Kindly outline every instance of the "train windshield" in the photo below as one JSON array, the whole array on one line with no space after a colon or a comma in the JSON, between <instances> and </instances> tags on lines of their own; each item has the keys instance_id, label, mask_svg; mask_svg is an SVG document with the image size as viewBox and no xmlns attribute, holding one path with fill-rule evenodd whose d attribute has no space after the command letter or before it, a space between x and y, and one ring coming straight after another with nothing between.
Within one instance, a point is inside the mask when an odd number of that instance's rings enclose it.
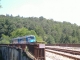
<instances>
[{"instance_id":1,"label":"train windshield","mask_svg":"<svg viewBox=\"0 0 80 60\"><path fill-rule=\"evenodd\" d=\"M34 39L34 36L31 36L28 38L33 39Z\"/></svg>"}]
</instances>

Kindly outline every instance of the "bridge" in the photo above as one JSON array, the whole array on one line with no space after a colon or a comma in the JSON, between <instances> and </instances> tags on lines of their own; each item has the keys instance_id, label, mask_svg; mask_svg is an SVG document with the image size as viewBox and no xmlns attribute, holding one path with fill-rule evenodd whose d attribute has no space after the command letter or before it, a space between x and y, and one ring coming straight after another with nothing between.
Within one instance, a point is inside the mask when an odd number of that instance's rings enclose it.
<instances>
[{"instance_id":1,"label":"bridge","mask_svg":"<svg viewBox=\"0 0 80 60\"><path fill-rule=\"evenodd\" d=\"M0 57L4 57L0 59L1 60L1 59L4 60L50 60L48 59L53 60L80 60L80 44L50 44L36 43L29 43L25 44L0 44ZM58 58L59 57L61 58Z\"/></svg>"},{"instance_id":2,"label":"bridge","mask_svg":"<svg viewBox=\"0 0 80 60\"><path fill-rule=\"evenodd\" d=\"M8 60L45 60L45 44L41 43L28 43L26 44L0 44L0 52L2 53L0 53L3 58L1 59Z\"/></svg>"}]
</instances>

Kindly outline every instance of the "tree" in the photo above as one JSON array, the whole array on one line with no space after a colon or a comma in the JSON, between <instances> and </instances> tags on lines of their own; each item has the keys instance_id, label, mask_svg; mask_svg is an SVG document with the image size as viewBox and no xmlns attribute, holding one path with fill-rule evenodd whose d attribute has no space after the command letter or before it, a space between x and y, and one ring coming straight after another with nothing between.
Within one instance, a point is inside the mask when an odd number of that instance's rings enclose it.
<instances>
[{"instance_id":1,"label":"tree","mask_svg":"<svg viewBox=\"0 0 80 60\"><path fill-rule=\"evenodd\" d=\"M47 41L46 39L47 44L54 44L55 43L54 38L50 35L47 39Z\"/></svg>"},{"instance_id":2,"label":"tree","mask_svg":"<svg viewBox=\"0 0 80 60\"><path fill-rule=\"evenodd\" d=\"M15 38L16 37L20 36L29 35L30 33L30 31L28 29L24 28L20 28L18 29L17 29L12 32L11 33L11 37Z\"/></svg>"},{"instance_id":3,"label":"tree","mask_svg":"<svg viewBox=\"0 0 80 60\"><path fill-rule=\"evenodd\" d=\"M26 28L22 27L24 28L20 28L12 32L11 33L11 37L14 38L23 36L28 35L35 35L36 36L36 40L39 42L40 41L41 42L42 40L43 42L42 37L39 37L34 30L30 30L30 31Z\"/></svg>"},{"instance_id":4,"label":"tree","mask_svg":"<svg viewBox=\"0 0 80 60\"><path fill-rule=\"evenodd\" d=\"M69 37L70 36L66 35L64 43L66 43L66 44L70 43Z\"/></svg>"},{"instance_id":5,"label":"tree","mask_svg":"<svg viewBox=\"0 0 80 60\"><path fill-rule=\"evenodd\" d=\"M77 37L73 37L72 41L73 45L75 43L80 43L80 42L79 42Z\"/></svg>"},{"instance_id":6,"label":"tree","mask_svg":"<svg viewBox=\"0 0 80 60\"><path fill-rule=\"evenodd\" d=\"M0 3L0 9L2 7ZM2 0L0 0L0 1L1 1Z\"/></svg>"},{"instance_id":7,"label":"tree","mask_svg":"<svg viewBox=\"0 0 80 60\"><path fill-rule=\"evenodd\" d=\"M45 33L42 27L38 26L35 28L36 33L40 36L44 36Z\"/></svg>"},{"instance_id":8,"label":"tree","mask_svg":"<svg viewBox=\"0 0 80 60\"><path fill-rule=\"evenodd\" d=\"M59 42L62 43L64 43L65 39L63 38L66 37L62 34Z\"/></svg>"},{"instance_id":9,"label":"tree","mask_svg":"<svg viewBox=\"0 0 80 60\"><path fill-rule=\"evenodd\" d=\"M2 33L3 34L7 36L12 37L12 38L20 36L29 35L31 34L36 36L37 37L37 41L42 41L43 40L48 43L50 44L51 43L52 45L52 41L54 43L80 43L80 26L76 25L77 24L72 24L68 22L59 22L48 19L47 19L43 17L42 16L38 18L39 17L24 17L26 18L22 17L18 16L20 17L14 17L8 14L7 13L5 17L5 15L0 15L0 39L2 37Z\"/></svg>"},{"instance_id":10,"label":"tree","mask_svg":"<svg viewBox=\"0 0 80 60\"><path fill-rule=\"evenodd\" d=\"M42 20L44 19L43 16L40 16L39 19Z\"/></svg>"},{"instance_id":11,"label":"tree","mask_svg":"<svg viewBox=\"0 0 80 60\"><path fill-rule=\"evenodd\" d=\"M72 35L74 38L76 36L76 32L77 31L73 30Z\"/></svg>"},{"instance_id":12,"label":"tree","mask_svg":"<svg viewBox=\"0 0 80 60\"><path fill-rule=\"evenodd\" d=\"M0 40L0 44L9 44L10 42L10 37L3 34L2 35L2 36Z\"/></svg>"}]
</instances>

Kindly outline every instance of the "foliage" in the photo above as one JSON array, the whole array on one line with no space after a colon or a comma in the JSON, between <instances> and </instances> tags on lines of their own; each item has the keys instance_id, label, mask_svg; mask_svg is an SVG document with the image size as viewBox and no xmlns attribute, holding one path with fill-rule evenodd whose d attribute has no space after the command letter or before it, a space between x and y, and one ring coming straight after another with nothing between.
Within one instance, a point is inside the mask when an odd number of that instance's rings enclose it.
<instances>
[{"instance_id":1,"label":"foliage","mask_svg":"<svg viewBox=\"0 0 80 60\"><path fill-rule=\"evenodd\" d=\"M3 43L8 44L10 43L10 37L3 34L2 33L1 41L0 39L0 44L5 44Z\"/></svg>"},{"instance_id":2,"label":"foliage","mask_svg":"<svg viewBox=\"0 0 80 60\"><path fill-rule=\"evenodd\" d=\"M55 43L54 39L50 34L46 41L48 44L52 44Z\"/></svg>"},{"instance_id":3,"label":"foliage","mask_svg":"<svg viewBox=\"0 0 80 60\"><path fill-rule=\"evenodd\" d=\"M24 28L21 28L17 29L12 32L11 33L11 37L14 38L23 36L28 35L35 35L36 37L36 39L38 42L41 41L39 42L43 41L41 37L38 36L34 30L27 30L29 29L22 27Z\"/></svg>"},{"instance_id":4,"label":"foliage","mask_svg":"<svg viewBox=\"0 0 80 60\"><path fill-rule=\"evenodd\" d=\"M15 17L12 15L6 14L6 16L4 15L0 15L0 43L5 43L3 42L10 43L10 41L11 39L19 36L29 35L32 34L30 35L35 35L37 40L37 42L44 41L49 44L60 43L80 43L80 26L75 25L77 24L72 24L69 22L64 22L66 21L62 22L59 22L55 21L52 19L47 19L43 17L42 16L38 18L36 17L31 17L23 18L25 17L15 16Z\"/></svg>"},{"instance_id":5,"label":"foliage","mask_svg":"<svg viewBox=\"0 0 80 60\"><path fill-rule=\"evenodd\" d=\"M2 7L0 3L0 9ZM2 0L0 0L0 1L1 1Z\"/></svg>"}]
</instances>

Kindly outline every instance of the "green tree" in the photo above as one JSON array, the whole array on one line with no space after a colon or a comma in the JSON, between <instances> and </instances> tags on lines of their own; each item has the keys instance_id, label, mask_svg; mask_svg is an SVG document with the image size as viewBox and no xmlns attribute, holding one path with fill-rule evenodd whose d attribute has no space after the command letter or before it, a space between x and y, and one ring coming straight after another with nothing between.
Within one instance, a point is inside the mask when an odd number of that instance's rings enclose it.
<instances>
[{"instance_id":1,"label":"green tree","mask_svg":"<svg viewBox=\"0 0 80 60\"><path fill-rule=\"evenodd\" d=\"M49 44L54 44L55 43L54 39L51 35L47 38L46 42Z\"/></svg>"},{"instance_id":2,"label":"green tree","mask_svg":"<svg viewBox=\"0 0 80 60\"><path fill-rule=\"evenodd\" d=\"M2 35L2 36L0 40L0 44L9 44L10 42L10 37L3 34Z\"/></svg>"},{"instance_id":3,"label":"green tree","mask_svg":"<svg viewBox=\"0 0 80 60\"><path fill-rule=\"evenodd\" d=\"M74 38L76 36L76 32L77 31L73 30L72 35Z\"/></svg>"},{"instance_id":4,"label":"green tree","mask_svg":"<svg viewBox=\"0 0 80 60\"><path fill-rule=\"evenodd\" d=\"M73 45L75 43L79 43L78 38L77 37L73 37L72 41Z\"/></svg>"},{"instance_id":5,"label":"green tree","mask_svg":"<svg viewBox=\"0 0 80 60\"><path fill-rule=\"evenodd\" d=\"M1 9L1 4L0 7ZM0 1L1 1L2 0L0 0Z\"/></svg>"},{"instance_id":6,"label":"green tree","mask_svg":"<svg viewBox=\"0 0 80 60\"><path fill-rule=\"evenodd\" d=\"M62 43L66 42L65 41L64 37L65 38L66 37L62 34L59 42Z\"/></svg>"},{"instance_id":7,"label":"green tree","mask_svg":"<svg viewBox=\"0 0 80 60\"><path fill-rule=\"evenodd\" d=\"M31 33L28 29L24 28L20 28L15 30L12 32L11 31L11 35L13 38L16 37L20 36L29 35Z\"/></svg>"},{"instance_id":8,"label":"green tree","mask_svg":"<svg viewBox=\"0 0 80 60\"><path fill-rule=\"evenodd\" d=\"M28 35L35 35L36 37L37 42L41 41L39 42L43 41L42 37L39 37L34 30L30 30L30 31L27 29L23 27L24 28L20 28L12 32L11 33L11 37L14 38L23 36Z\"/></svg>"},{"instance_id":9,"label":"green tree","mask_svg":"<svg viewBox=\"0 0 80 60\"><path fill-rule=\"evenodd\" d=\"M64 43L66 43L66 44L70 43L69 37L70 36L66 35Z\"/></svg>"},{"instance_id":10,"label":"green tree","mask_svg":"<svg viewBox=\"0 0 80 60\"><path fill-rule=\"evenodd\" d=\"M3 34L7 36L12 37L12 38L20 36L27 35L31 34L36 35L36 36L38 40L39 42L39 40L43 40L50 44L51 42L49 41L55 41L55 43L80 43L80 26L76 25L77 24L72 24L69 22L64 22L66 21L62 22L55 21L52 19L47 19L42 16L38 18L39 17L24 17L26 18L18 16L14 17L12 15L6 14L6 16L4 15L0 15L0 39L2 37L2 33ZM53 36L53 39L49 38L50 36L49 35L51 35L52 38Z\"/></svg>"}]
</instances>

